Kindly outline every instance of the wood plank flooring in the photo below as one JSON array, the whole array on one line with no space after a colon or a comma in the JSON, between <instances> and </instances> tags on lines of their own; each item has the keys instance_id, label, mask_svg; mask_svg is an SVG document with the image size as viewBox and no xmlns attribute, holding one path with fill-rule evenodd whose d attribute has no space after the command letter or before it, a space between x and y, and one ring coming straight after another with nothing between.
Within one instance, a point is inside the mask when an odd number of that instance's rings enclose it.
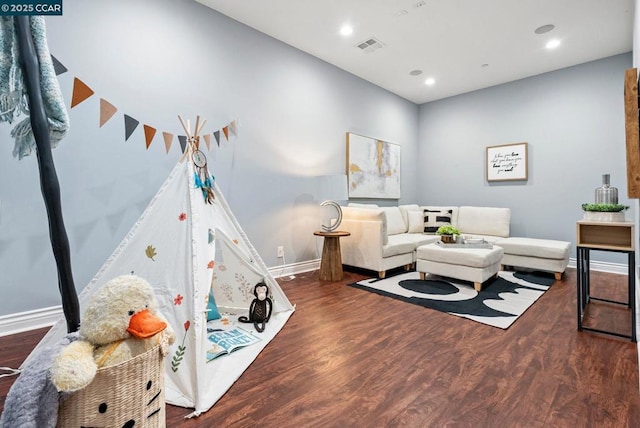
<instances>
[{"instance_id":1,"label":"wood plank flooring","mask_svg":"<svg viewBox=\"0 0 640 428\"><path fill-rule=\"evenodd\" d=\"M562 281L557 282L506 331L349 287L344 285L372 275L346 271L343 282L319 282L317 271L302 274L292 281L280 281L285 292L298 309L283 329L242 376L211 410L194 419L183 419L191 410L173 406L167 408L168 427L472 427L640 427L640 401L636 344L626 340L594 333L577 331L575 270L569 269ZM0 365L17 367L46 331L36 331L0 338ZM607 304L592 304L585 319L589 325L628 333L630 329L630 310ZM592 272L592 294L626 300L626 276ZM1 378L0 383L0 409L14 378Z\"/></svg>"}]
</instances>

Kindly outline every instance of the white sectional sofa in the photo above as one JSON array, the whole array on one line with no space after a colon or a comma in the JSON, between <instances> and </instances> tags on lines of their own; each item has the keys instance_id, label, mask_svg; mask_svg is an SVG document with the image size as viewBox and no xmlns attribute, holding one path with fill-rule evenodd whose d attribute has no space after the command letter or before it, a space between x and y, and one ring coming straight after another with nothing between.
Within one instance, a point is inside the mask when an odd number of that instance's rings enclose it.
<instances>
[{"instance_id":1,"label":"white sectional sofa","mask_svg":"<svg viewBox=\"0 0 640 428\"><path fill-rule=\"evenodd\" d=\"M343 208L343 219L340 228L351 233L349 237L341 238L340 242L343 264L378 272L379 278L384 278L387 270L402 266L408 269L416 262L416 249L423 245L437 242L440 237L434 233L438 225L449 222L460 230L462 235L477 238L483 238L489 242L494 243L509 236L510 208L478 207L467 206L455 207L404 205L393 207L381 207L371 204L350 204Z\"/></svg>"}]
</instances>

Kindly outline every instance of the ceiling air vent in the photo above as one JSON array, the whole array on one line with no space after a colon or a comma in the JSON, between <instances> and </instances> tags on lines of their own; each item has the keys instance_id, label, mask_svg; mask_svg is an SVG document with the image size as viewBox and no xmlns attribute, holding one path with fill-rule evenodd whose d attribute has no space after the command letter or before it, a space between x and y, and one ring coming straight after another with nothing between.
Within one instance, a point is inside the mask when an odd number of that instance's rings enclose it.
<instances>
[{"instance_id":1,"label":"ceiling air vent","mask_svg":"<svg viewBox=\"0 0 640 428\"><path fill-rule=\"evenodd\" d=\"M357 44L356 46L364 52L366 53L370 53L374 51L383 47L384 47L384 44L380 41L372 37L362 42Z\"/></svg>"}]
</instances>

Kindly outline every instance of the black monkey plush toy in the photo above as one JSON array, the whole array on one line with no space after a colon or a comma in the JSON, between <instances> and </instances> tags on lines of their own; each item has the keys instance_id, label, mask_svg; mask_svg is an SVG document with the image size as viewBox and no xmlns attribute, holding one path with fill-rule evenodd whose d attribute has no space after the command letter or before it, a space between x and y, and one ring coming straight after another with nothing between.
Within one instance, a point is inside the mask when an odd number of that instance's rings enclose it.
<instances>
[{"instance_id":1,"label":"black monkey plush toy","mask_svg":"<svg viewBox=\"0 0 640 428\"><path fill-rule=\"evenodd\" d=\"M260 282L254 286L254 295L255 297L251 303L249 311L249 317L243 316L239 316L239 321L245 323L253 323L255 328L259 332L263 332L265 328L265 324L269 321L272 311L272 300L268 297L269 293L269 289L265 282Z\"/></svg>"}]
</instances>

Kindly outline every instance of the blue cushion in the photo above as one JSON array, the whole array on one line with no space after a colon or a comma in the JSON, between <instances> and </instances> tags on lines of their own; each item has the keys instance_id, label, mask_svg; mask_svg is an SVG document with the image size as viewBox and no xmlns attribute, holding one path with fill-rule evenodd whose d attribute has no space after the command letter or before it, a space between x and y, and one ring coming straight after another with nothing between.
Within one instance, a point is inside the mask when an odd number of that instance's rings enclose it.
<instances>
[{"instance_id":1,"label":"blue cushion","mask_svg":"<svg viewBox=\"0 0 640 428\"><path fill-rule=\"evenodd\" d=\"M221 315L220 315L217 307L212 289L210 289L208 301L207 306L208 311L207 312L207 321L215 320L221 318Z\"/></svg>"}]
</instances>

